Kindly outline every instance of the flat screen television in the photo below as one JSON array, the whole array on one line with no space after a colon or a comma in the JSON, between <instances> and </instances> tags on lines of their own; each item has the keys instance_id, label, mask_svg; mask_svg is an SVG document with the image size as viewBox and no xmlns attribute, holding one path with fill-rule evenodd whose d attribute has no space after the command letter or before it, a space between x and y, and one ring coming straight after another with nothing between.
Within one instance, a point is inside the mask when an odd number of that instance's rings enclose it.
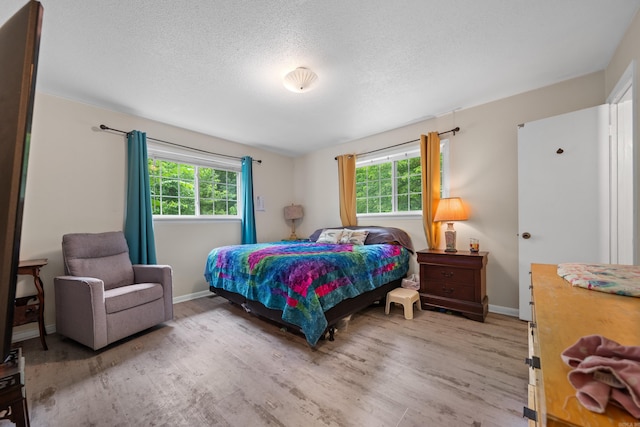
<instances>
[{"instance_id":1,"label":"flat screen television","mask_svg":"<svg viewBox=\"0 0 640 427\"><path fill-rule=\"evenodd\" d=\"M14 304L16 289L25 192L37 67L43 11L41 4L36 1L30 1L0 27L0 353L1 361L5 361L10 354L13 328Z\"/></svg>"}]
</instances>

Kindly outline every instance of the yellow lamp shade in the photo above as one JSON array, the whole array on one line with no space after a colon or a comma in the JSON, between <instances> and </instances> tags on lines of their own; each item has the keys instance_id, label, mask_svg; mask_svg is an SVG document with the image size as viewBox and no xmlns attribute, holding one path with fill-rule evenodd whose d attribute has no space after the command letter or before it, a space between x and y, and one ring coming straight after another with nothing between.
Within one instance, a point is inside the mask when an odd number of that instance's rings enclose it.
<instances>
[{"instance_id":1,"label":"yellow lamp shade","mask_svg":"<svg viewBox=\"0 0 640 427\"><path fill-rule=\"evenodd\" d=\"M434 217L434 221L442 221L446 222L467 220L468 216L461 199L458 197L453 197L449 198L444 198L439 201L435 216Z\"/></svg>"}]
</instances>

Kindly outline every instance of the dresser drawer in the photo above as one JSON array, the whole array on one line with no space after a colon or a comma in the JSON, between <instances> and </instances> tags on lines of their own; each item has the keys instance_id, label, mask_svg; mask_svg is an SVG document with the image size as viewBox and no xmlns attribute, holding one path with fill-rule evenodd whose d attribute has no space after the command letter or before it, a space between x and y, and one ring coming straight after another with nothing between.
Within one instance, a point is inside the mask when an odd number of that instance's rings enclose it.
<instances>
[{"instance_id":1,"label":"dresser drawer","mask_svg":"<svg viewBox=\"0 0 640 427\"><path fill-rule=\"evenodd\" d=\"M475 297L475 290L473 286L468 286L450 282L445 282L441 281L430 281L425 284L425 293L438 296L467 301L474 301Z\"/></svg>"},{"instance_id":2,"label":"dresser drawer","mask_svg":"<svg viewBox=\"0 0 640 427\"><path fill-rule=\"evenodd\" d=\"M538 335L536 327L533 323L529 322L528 325L528 356L530 367L528 368L529 372L528 397L527 408L532 411L534 411L535 419L529 419L529 426L534 426L545 425L545 423L540 423L541 418L544 414L544 406L542 406L544 389L542 382L542 374L540 368L531 366L531 360L535 358L539 359L539 354Z\"/></svg>"},{"instance_id":3,"label":"dresser drawer","mask_svg":"<svg viewBox=\"0 0 640 427\"><path fill-rule=\"evenodd\" d=\"M535 411L536 415L534 419L529 418L528 423L528 427L537 427L544 424L539 423L540 419L539 418L539 412L537 391L537 387L528 383L528 409Z\"/></svg>"},{"instance_id":4,"label":"dresser drawer","mask_svg":"<svg viewBox=\"0 0 640 427\"><path fill-rule=\"evenodd\" d=\"M421 274L427 282L434 281L445 281L449 283L458 283L462 284L473 285L474 281L474 271L470 269L436 265L430 265L422 269Z\"/></svg>"}]
</instances>

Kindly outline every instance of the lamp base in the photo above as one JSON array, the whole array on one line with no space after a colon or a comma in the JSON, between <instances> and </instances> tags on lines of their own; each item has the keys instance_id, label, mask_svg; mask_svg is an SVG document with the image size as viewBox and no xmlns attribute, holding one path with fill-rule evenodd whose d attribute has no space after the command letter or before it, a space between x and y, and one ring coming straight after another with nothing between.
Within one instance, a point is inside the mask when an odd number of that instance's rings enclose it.
<instances>
[{"instance_id":1,"label":"lamp base","mask_svg":"<svg viewBox=\"0 0 640 427\"><path fill-rule=\"evenodd\" d=\"M299 239L296 234L295 229L295 219L291 219L291 232L290 236L285 240L291 240L289 241L297 240Z\"/></svg>"},{"instance_id":2,"label":"lamp base","mask_svg":"<svg viewBox=\"0 0 640 427\"><path fill-rule=\"evenodd\" d=\"M448 224L448 228L444 231L446 245L445 252L457 252L456 245L456 232L453 228L453 223L446 223Z\"/></svg>"}]
</instances>

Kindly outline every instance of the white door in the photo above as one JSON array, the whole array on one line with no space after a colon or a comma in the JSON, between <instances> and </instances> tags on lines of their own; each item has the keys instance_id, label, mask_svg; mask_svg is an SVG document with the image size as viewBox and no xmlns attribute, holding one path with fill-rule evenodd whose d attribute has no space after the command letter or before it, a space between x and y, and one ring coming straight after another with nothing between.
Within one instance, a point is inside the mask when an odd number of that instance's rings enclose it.
<instances>
[{"instance_id":1,"label":"white door","mask_svg":"<svg viewBox=\"0 0 640 427\"><path fill-rule=\"evenodd\" d=\"M519 268L519 305L520 319L531 320L530 297L530 267L532 263L556 264L566 262L608 263L609 255L609 131L608 105L603 105L523 124L518 131L518 202Z\"/></svg>"}]
</instances>

